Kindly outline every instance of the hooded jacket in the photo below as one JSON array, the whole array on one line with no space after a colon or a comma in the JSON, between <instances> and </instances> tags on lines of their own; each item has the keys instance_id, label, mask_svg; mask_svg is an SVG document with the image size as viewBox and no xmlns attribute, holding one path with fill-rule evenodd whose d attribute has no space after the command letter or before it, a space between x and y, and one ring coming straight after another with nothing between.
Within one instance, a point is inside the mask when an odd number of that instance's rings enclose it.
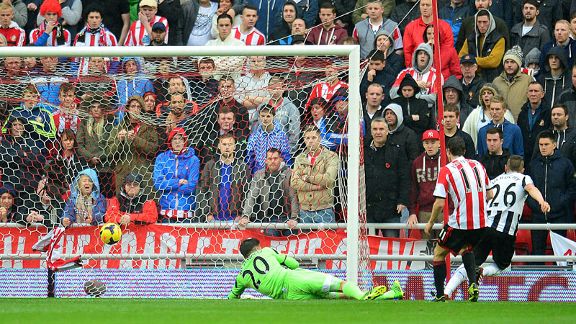
<instances>
[{"instance_id":1,"label":"hooded jacket","mask_svg":"<svg viewBox=\"0 0 576 324\"><path fill-rule=\"evenodd\" d=\"M544 65L540 67L540 71L537 80L543 87L545 94L543 101L546 103L546 108L550 109L557 103L561 93L565 90L570 89L572 82L571 78L572 68L568 64L565 52L561 47L552 47L545 56ZM563 70L563 73L556 77L552 76L549 59L553 55L558 57Z\"/></svg>"},{"instance_id":2,"label":"hooded jacket","mask_svg":"<svg viewBox=\"0 0 576 324\"><path fill-rule=\"evenodd\" d=\"M482 36L474 23L474 31L467 34L466 39L459 53L459 57L470 54L475 56L479 70L479 74L483 76L484 79L489 81L494 79L502 70L502 59L505 53L506 45L506 39L497 31L496 22L492 14L488 10L490 23L487 32ZM475 22L479 13L474 14L474 22ZM482 47L478 46L482 43Z\"/></svg>"},{"instance_id":3,"label":"hooded jacket","mask_svg":"<svg viewBox=\"0 0 576 324\"><path fill-rule=\"evenodd\" d=\"M568 63L569 67L573 66L576 55L576 40L569 37L567 41L566 45L559 45L554 38L552 39L542 47L541 52L542 53L540 61L540 68L546 65L545 59L548 53L548 51L555 47L558 47L564 50Z\"/></svg>"},{"instance_id":4,"label":"hooded jacket","mask_svg":"<svg viewBox=\"0 0 576 324\"><path fill-rule=\"evenodd\" d=\"M464 125L466 120L472 111L473 107L468 106L463 98L464 96L461 84L455 76L450 76L446 81L442 87L444 92L448 88L453 88L458 92L458 96L459 100L458 104L460 112L459 117L459 124Z\"/></svg>"},{"instance_id":5,"label":"hooded jacket","mask_svg":"<svg viewBox=\"0 0 576 324\"><path fill-rule=\"evenodd\" d=\"M200 171L200 161L196 156L193 149L187 147L188 143L187 136L183 129L177 127L172 130L167 138L169 150L159 154L155 161L153 174L154 186L159 192L160 198L160 206L161 210L174 210L193 211L196 207L196 198L195 193ZM171 145L172 138L178 134L182 135L185 139L184 149L178 153L173 152ZM182 179L187 180L187 184L179 184Z\"/></svg>"},{"instance_id":6,"label":"hooded jacket","mask_svg":"<svg viewBox=\"0 0 576 324\"><path fill-rule=\"evenodd\" d=\"M402 108L400 105L392 103L385 107L383 114L385 116L387 110L391 110L397 117L397 122L395 127L393 128L389 125L389 131L387 140L390 144L397 145L405 152L408 162L411 163L420 153L420 146L418 140L414 131L409 128L403 126L403 121L404 121Z\"/></svg>"},{"instance_id":7,"label":"hooded jacket","mask_svg":"<svg viewBox=\"0 0 576 324\"><path fill-rule=\"evenodd\" d=\"M374 40L374 44L373 47L376 48L376 40L380 35L384 35L388 38L391 45L384 54L386 59L386 65L384 70L390 71L390 75L396 77L405 67L405 65L403 57L397 54L393 45L394 44L394 40L391 35L387 33L383 30L381 30L376 33Z\"/></svg>"},{"instance_id":8,"label":"hooded jacket","mask_svg":"<svg viewBox=\"0 0 576 324\"><path fill-rule=\"evenodd\" d=\"M424 42L423 37L427 24L423 21L422 17L419 17L407 24L404 34L404 56L406 67L413 67L414 60L413 57L421 44ZM454 47L452 31L451 27L446 21L439 19L438 21L441 43L439 44L442 48L447 47Z\"/></svg>"},{"instance_id":9,"label":"hooded jacket","mask_svg":"<svg viewBox=\"0 0 576 324\"><path fill-rule=\"evenodd\" d=\"M411 166L411 179L410 202L408 206L410 214L417 214L420 212L431 212L435 199L433 194L440 168L439 153L433 156L429 156L426 152L424 152L414 160Z\"/></svg>"},{"instance_id":10,"label":"hooded jacket","mask_svg":"<svg viewBox=\"0 0 576 324\"><path fill-rule=\"evenodd\" d=\"M361 59L365 59L374 48L374 42L378 33L383 32L389 35L394 35L396 40L393 39L390 46L396 50L400 49L402 45L402 36L399 31L397 23L389 19L384 18L377 33L375 34L370 23L370 18L367 18L356 23L353 33L353 37L357 40L361 51Z\"/></svg>"},{"instance_id":11,"label":"hooded jacket","mask_svg":"<svg viewBox=\"0 0 576 324\"><path fill-rule=\"evenodd\" d=\"M393 100L393 103L400 105L402 109L403 118L405 126L413 130L419 138L424 131L428 129L430 122L431 112L426 101L415 96L421 91L415 80L407 73L402 81L398 89L398 97ZM402 97L402 89L406 86L411 86L414 90L414 96L410 97ZM418 120L414 122L413 115L418 115Z\"/></svg>"},{"instance_id":12,"label":"hooded jacket","mask_svg":"<svg viewBox=\"0 0 576 324\"><path fill-rule=\"evenodd\" d=\"M80 190L78 186L78 182L83 175L88 176L91 180L93 184L93 188L90 197L92 200L92 225L97 225L102 223L106 209L106 199L100 192L100 185L96 171L88 168L78 173L78 174L70 186L71 192L69 199L67 201L62 215L62 219L66 218L70 219L71 223L75 223L77 218L77 209L76 202L80 195Z\"/></svg>"},{"instance_id":13,"label":"hooded jacket","mask_svg":"<svg viewBox=\"0 0 576 324\"><path fill-rule=\"evenodd\" d=\"M503 129L504 139L503 148L508 149L512 155L517 155L524 156L524 144L521 131L518 125L510 123L508 120L504 119L504 121L501 125L502 131ZM480 129L478 133L477 146L477 152L478 156L482 156L488 152L486 140L487 134L488 129L495 127L495 125L492 120L490 123Z\"/></svg>"},{"instance_id":14,"label":"hooded jacket","mask_svg":"<svg viewBox=\"0 0 576 324\"><path fill-rule=\"evenodd\" d=\"M135 62L137 67L136 75L132 76L124 74L124 77L117 81L117 94L119 102L118 101L119 106L123 106L127 103L129 98L133 96L138 96L142 97L147 92L154 92L153 83L143 75L141 73L142 69L141 64L141 59L134 57L124 57L121 62L122 71L124 71L126 63L131 60Z\"/></svg>"},{"instance_id":15,"label":"hooded jacket","mask_svg":"<svg viewBox=\"0 0 576 324\"><path fill-rule=\"evenodd\" d=\"M556 219L558 223L569 223L573 222L572 205L576 195L576 185L574 177L574 168L569 160L561 155L559 151L555 150L554 154L548 157L544 157L539 153L531 163L529 174L533 180L535 186L539 189L543 196L544 200L550 204L551 210L546 216L549 219ZM529 196L527 202L533 213L533 217L539 221L543 221L545 218L540 209L538 202Z\"/></svg>"},{"instance_id":16,"label":"hooded jacket","mask_svg":"<svg viewBox=\"0 0 576 324\"><path fill-rule=\"evenodd\" d=\"M390 98L394 99L399 96L398 93L398 89L406 74L410 74L414 80L418 80L425 81L431 85L425 89L421 89L416 97L427 101L430 107L431 106L435 105L437 93L440 90L435 88L436 72L435 68L433 66L433 52L431 46L425 43L421 43L414 52L412 60L412 67L404 69L397 77L390 91ZM423 51L428 54L429 58L427 65L421 69L418 68L416 62L417 58L417 54L419 51ZM443 82L443 76L442 78L442 84Z\"/></svg>"},{"instance_id":17,"label":"hooded jacket","mask_svg":"<svg viewBox=\"0 0 576 324\"><path fill-rule=\"evenodd\" d=\"M10 194L13 199L13 205L7 209L6 222L9 223L18 223L23 225L27 224L24 219L23 212L22 208L18 208L17 204L18 202L18 195L16 191L13 186L9 183L3 183L0 187L0 196L6 193Z\"/></svg>"}]
</instances>

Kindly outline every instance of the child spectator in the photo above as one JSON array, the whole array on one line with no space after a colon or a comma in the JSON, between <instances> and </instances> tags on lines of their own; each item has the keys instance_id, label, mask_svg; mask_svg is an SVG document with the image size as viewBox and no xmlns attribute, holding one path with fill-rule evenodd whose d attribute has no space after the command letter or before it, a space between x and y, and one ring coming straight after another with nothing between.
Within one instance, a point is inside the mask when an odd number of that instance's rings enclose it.
<instances>
[{"instance_id":1,"label":"child spectator","mask_svg":"<svg viewBox=\"0 0 576 324\"><path fill-rule=\"evenodd\" d=\"M113 222L121 225L136 224L151 224L156 223L158 216L158 212L156 203L143 194L140 186L142 181L142 176L136 173L130 173L124 178L121 193L107 200L107 209L104 218L106 222Z\"/></svg>"},{"instance_id":2,"label":"child spectator","mask_svg":"<svg viewBox=\"0 0 576 324\"><path fill-rule=\"evenodd\" d=\"M70 46L72 38L71 33L63 27L63 24L59 23L59 20L62 16L62 9L58 0L45 0L40 7L40 14L38 17L38 27L31 31L29 43L38 46Z\"/></svg>"},{"instance_id":3,"label":"child spectator","mask_svg":"<svg viewBox=\"0 0 576 324\"><path fill-rule=\"evenodd\" d=\"M62 13L61 18L62 24L65 25L70 32L73 39L79 30L78 25L82 17L82 10L83 6L82 1L72 0L57 0L61 8ZM40 15L37 16L37 24L40 24L45 17L42 11L42 5L40 8ZM44 0L44 3L50 1L52 0Z\"/></svg>"},{"instance_id":4,"label":"child spectator","mask_svg":"<svg viewBox=\"0 0 576 324\"><path fill-rule=\"evenodd\" d=\"M194 219L194 212L196 208L196 198L195 194L200 172L200 162L193 150L188 147L188 137L183 128L177 127L172 130L168 137L168 146L169 150L158 155L154 165L154 186L159 192L162 223L191 223Z\"/></svg>"},{"instance_id":5,"label":"child spectator","mask_svg":"<svg viewBox=\"0 0 576 324\"><path fill-rule=\"evenodd\" d=\"M57 131L56 135L60 136L65 129L69 129L76 133L80 124L81 120L78 114L77 104L78 100L75 94L75 86L70 83L65 83L60 86L59 93L60 107L54 114L54 123Z\"/></svg>"},{"instance_id":6,"label":"child spectator","mask_svg":"<svg viewBox=\"0 0 576 324\"><path fill-rule=\"evenodd\" d=\"M25 41L26 37L25 31L14 21L14 7L10 4L4 2L0 4L0 33L5 37L6 41L6 46L24 46Z\"/></svg>"},{"instance_id":7,"label":"child spectator","mask_svg":"<svg viewBox=\"0 0 576 324\"><path fill-rule=\"evenodd\" d=\"M399 97L395 98L392 102L401 106L403 113L403 124L414 131L419 139L423 133L428 127L430 124L431 112L426 101L417 97L418 93L420 92L420 88L411 75L406 74L398 89L398 93Z\"/></svg>"},{"instance_id":8,"label":"child spectator","mask_svg":"<svg viewBox=\"0 0 576 324\"><path fill-rule=\"evenodd\" d=\"M360 93L366 93L368 86L373 83L377 83L381 85L385 93L389 93L390 90L395 80L395 74L391 73L391 69L386 69L387 63L383 52L377 50L373 50L368 54L369 61L368 68L362 79L360 86Z\"/></svg>"},{"instance_id":9,"label":"child spectator","mask_svg":"<svg viewBox=\"0 0 576 324\"><path fill-rule=\"evenodd\" d=\"M194 93L198 103L201 106L211 101L217 95L218 91L218 81L215 79L216 67L214 59L205 57L198 61L198 76L193 76L190 80L190 89L191 93Z\"/></svg>"},{"instance_id":10,"label":"child spectator","mask_svg":"<svg viewBox=\"0 0 576 324\"><path fill-rule=\"evenodd\" d=\"M337 130L335 130L337 119L335 116L328 116L328 102L321 98L314 98L311 102L311 111L312 119L311 123L315 125L320 132L321 140L321 144L325 147L330 149L334 151L338 146L336 142L332 141L332 135Z\"/></svg>"},{"instance_id":11,"label":"child spectator","mask_svg":"<svg viewBox=\"0 0 576 324\"><path fill-rule=\"evenodd\" d=\"M100 192L99 183L96 171L92 169L86 169L78 173L71 186L71 194L66 203L61 219L62 225L66 227L74 223L83 224L88 224L97 225L102 223L104 215L106 211L106 201L104 197Z\"/></svg>"},{"instance_id":12,"label":"child spectator","mask_svg":"<svg viewBox=\"0 0 576 324\"><path fill-rule=\"evenodd\" d=\"M142 0L139 4L138 20L133 22L131 26L127 37L124 46L144 46L150 44L151 41L152 27L155 23L160 22L166 26L166 34L164 42L167 43L168 41L169 27L167 19L165 17L157 16L158 6L157 0Z\"/></svg>"}]
</instances>

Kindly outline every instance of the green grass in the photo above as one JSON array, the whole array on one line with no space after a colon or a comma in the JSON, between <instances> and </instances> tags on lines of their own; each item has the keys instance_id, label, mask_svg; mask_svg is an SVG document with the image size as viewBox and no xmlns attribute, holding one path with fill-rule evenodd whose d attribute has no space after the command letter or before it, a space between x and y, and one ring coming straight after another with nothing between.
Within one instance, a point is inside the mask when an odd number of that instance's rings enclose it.
<instances>
[{"instance_id":1,"label":"green grass","mask_svg":"<svg viewBox=\"0 0 576 324\"><path fill-rule=\"evenodd\" d=\"M364 301L327 300L299 301L267 300L242 300L138 299L0 299L0 323L101 323L114 324L137 323L324 323L508 323L573 323L576 310L576 303L543 303L483 302L476 303L458 302L435 303L420 301Z\"/></svg>"}]
</instances>

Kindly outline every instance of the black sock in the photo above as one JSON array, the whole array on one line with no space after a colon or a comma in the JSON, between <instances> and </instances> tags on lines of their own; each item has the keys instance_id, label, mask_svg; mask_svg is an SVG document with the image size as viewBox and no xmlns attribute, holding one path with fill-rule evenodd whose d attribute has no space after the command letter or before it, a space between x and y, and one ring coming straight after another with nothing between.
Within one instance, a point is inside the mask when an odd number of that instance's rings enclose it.
<instances>
[{"instance_id":1,"label":"black sock","mask_svg":"<svg viewBox=\"0 0 576 324\"><path fill-rule=\"evenodd\" d=\"M462 254L462 260L469 280L469 284L475 283L476 281L475 268L476 267L474 254L470 251L467 251Z\"/></svg>"},{"instance_id":2,"label":"black sock","mask_svg":"<svg viewBox=\"0 0 576 324\"><path fill-rule=\"evenodd\" d=\"M443 296L444 294L444 284L446 277L446 263L443 261L434 261L433 264L434 282L436 289L436 297L439 298Z\"/></svg>"}]
</instances>

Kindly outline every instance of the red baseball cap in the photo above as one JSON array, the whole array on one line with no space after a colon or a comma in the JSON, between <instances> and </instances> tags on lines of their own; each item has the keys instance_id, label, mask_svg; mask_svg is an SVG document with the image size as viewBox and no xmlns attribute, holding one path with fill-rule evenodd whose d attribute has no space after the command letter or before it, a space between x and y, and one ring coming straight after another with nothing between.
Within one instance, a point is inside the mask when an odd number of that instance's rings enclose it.
<instances>
[{"instance_id":1,"label":"red baseball cap","mask_svg":"<svg viewBox=\"0 0 576 324\"><path fill-rule=\"evenodd\" d=\"M422 134L422 141L429 140L439 140L440 138L439 132L436 130L431 129L426 131Z\"/></svg>"}]
</instances>

